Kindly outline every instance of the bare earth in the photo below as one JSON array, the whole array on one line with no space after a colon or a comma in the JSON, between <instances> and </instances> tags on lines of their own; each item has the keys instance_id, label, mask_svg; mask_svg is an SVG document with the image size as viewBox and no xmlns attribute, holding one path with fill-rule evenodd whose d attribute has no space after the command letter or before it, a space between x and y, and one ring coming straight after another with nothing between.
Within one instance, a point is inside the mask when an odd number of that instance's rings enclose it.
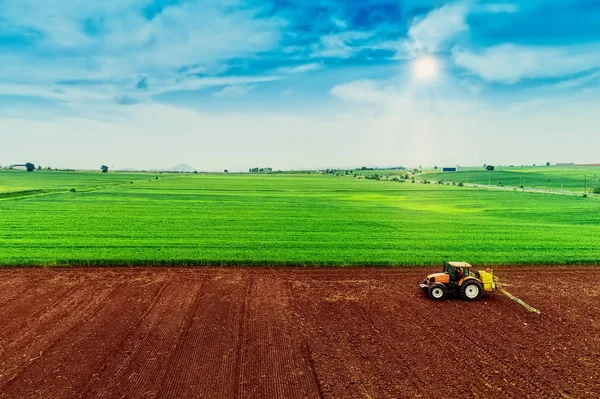
<instances>
[{"instance_id":1,"label":"bare earth","mask_svg":"<svg viewBox=\"0 0 600 399\"><path fill-rule=\"evenodd\" d=\"M435 303L417 288L426 274L438 270L429 268L367 269L212 268L0 269L0 398L263 398L500 398L513 397L600 398L600 268L586 267L496 268L495 272L509 291L544 312L540 318L496 292L474 303L453 299Z\"/></svg>"}]
</instances>

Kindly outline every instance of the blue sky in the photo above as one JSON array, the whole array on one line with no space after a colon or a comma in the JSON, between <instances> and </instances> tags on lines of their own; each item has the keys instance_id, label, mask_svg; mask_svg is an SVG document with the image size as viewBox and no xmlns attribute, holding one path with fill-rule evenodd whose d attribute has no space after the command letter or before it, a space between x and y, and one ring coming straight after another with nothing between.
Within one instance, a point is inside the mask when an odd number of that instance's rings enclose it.
<instances>
[{"instance_id":1,"label":"blue sky","mask_svg":"<svg viewBox=\"0 0 600 399\"><path fill-rule=\"evenodd\" d=\"M240 0L0 0L0 161L2 165L26 161L59 167L95 167L104 163L120 167L166 167L183 162L205 170L245 170L251 166L269 165L277 169L374 165L410 165L507 163L522 164L571 161L598 162L600 137L600 2L594 0L515 1L313 0L244 1ZM427 58L435 66L434 76L419 79L419 61Z\"/></svg>"}]
</instances>

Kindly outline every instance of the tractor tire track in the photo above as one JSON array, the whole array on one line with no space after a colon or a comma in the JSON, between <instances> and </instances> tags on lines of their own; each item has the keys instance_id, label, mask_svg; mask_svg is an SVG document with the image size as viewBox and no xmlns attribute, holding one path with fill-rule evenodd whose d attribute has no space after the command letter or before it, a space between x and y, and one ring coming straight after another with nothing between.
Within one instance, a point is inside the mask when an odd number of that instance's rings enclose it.
<instances>
[{"instance_id":1,"label":"tractor tire track","mask_svg":"<svg viewBox=\"0 0 600 399\"><path fill-rule=\"evenodd\" d=\"M291 308L285 284L282 279L275 276L258 276L254 278L248 305L248 314L246 318L247 332L247 341L242 354L241 378L244 383L240 385L240 393L238 398L286 398L290 397L319 398L319 392L313 380L313 372L309 361L305 356L297 331L290 318Z\"/></svg>"},{"instance_id":2,"label":"tractor tire track","mask_svg":"<svg viewBox=\"0 0 600 399\"><path fill-rule=\"evenodd\" d=\"M168 282L163 282L163 283L143 314L138 319L132 333L126 339L122 341L121 345L117 347L111 352L105 354L104 361L98 364L101 366L93 374L85 388L81 392L80 397L97 397L97 394L92 395L90 392L93 387L98 385L97 382L101 380L104 374L108 374L107 370L110 370L110 366L116 362L123 355L129 359L131 351L126 346L126 344L137 335L142 328L143 323L147 317L156 307L159 300L163 295L164 291L168 284ZM110 376L107 375L105 379L110 380ZM113 375L116 373L113 369ZM106 384L100 384L103 386Z\"/></svg>"},{"instance_id":3,"label":"tractor tire track","mask_svg":"<svg viewBox=\"0 0 600 399\"><path fill-rule=\"evenodd\" d=\"M189 319L184 332L179 338L176 349L169 363L168 371L164 379L160 397L167 398L189 397L202 398L230 398L234 395L236 378L235 374L236 354L233 344L239 335L237 320L242 310L243 293L247 283L243 277L234 274L229 277L208 279Z\"/></svg>"},{"instance_id":4,"label":"tractor tire track","mask_svg":"<svg viewBox=\"0 0 600 399\"><path fill-rule=\"evenodd\" d=\"M195 296L181 296L181 288L188 292L197 292L202 285L202 281L164 282L151 305L142 316L136 329L126 340L118 352L112 355L83 392L82 397L108 398L113 397L115 392L119 392L126 397L139 397L144 394L150 397L155 396L160 388L161 377L166 371L162 366L171 354L176 342L172 340L181 331L186 320L183 316L189 314L190 310L194 303Z\"/></svg>"}]
</instances>

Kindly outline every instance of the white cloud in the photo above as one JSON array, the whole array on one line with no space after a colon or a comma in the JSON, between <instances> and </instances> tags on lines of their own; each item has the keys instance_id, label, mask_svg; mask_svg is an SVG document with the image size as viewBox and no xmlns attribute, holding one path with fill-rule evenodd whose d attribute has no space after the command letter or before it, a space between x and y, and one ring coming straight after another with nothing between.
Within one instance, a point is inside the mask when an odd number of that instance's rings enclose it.
<instances>
[{"instance_id":1,"label":"white cloud","mask_svg":"<svg viewBox=\"0 0 600 399\"><path fill-rule=\"evenodd\" d=\"M566 79L551 86L551 88L558 89L571 89L581 87L587 85L593 86L594 85L600 84L600 71L597 71L570 79Z\"/></svg>"},{"instance_id":2,"label":"white cloud","mask_svg":"<svg viewBox=\"0 0 600 399\"><path fill-rule=\"evenodd\" d=\"M541 46L527 46L512 44L504 44L487 48L479 52L468 50L454 49L452 55L455 64L487 80L513 84L523 79L559 77L583 72L600 67L600 44L565 47Z\"/></svg>"},{"instance_id":3,"label":"white cloud","mask_svg":"<svg viewBox=\"0 0 600 399\"><path fill-rule=\"evenodd\" d=\"M118 89L112 85L105 85L94 87L94 90L89 90L83 87L71 86L61 86L54 84L41 85L27 84L0 83L0 94L37 97L41 98L61 101L66 102L73 102L84 101L89 102L104 101L113 98L119 93Z\"/></svg>"},{"instance_id":4,"label":"white cloud","mask_svg":"<svg viewBox=\"0 0 600 399\"><path fill-rule=\"evenodd\" d=\"M361 127L371 140L364 147L365 154L380 150L383 159L388 159L390 153L402 154L400 164L447 164L475 165L484 163L530 163L536 159L573 159L583 162L592 162L595 156L594 150L584 149L573 141L565 142L564 137L577 138L587 141L597 134L597 127L600 123L600 114L594 111L598 106L598 90L583 94L538 93L539 97L529 98L507 105L486 101L480 97L471 99L467 96L447 97L442 95L421 97L407 86L403 89L383 86L372 81L359 80L336 86L330 91L332 95L344 101L346 113L357 116L362 122ZM520 142L518 148L513 146L515 142ZM538 146L543 141L545 146Z\"/></svg>"},{"instance_id":5,"label":"white cloud","mask_svg":"<svg viewBox=\"0 0 600 399\"><path fill-rule=\"evenodd\" d=\"M347 83L336 85L329 91L333 96L345 101L368 103L382 103L390 100L389 95L380 90L379 89L376 82L371 80L358 80Z\"/></svg>"},{"instance_id":6,"label":"white cloud","mask_svg":"<svg viewBox=\"0 0 600 399\"><path fill-rule=\"evenodd\" d=\"M218 97L241 97L246 95L255 88L255 86L241 85L233 85L225 87L220 91L213 94L213 96Z\"/></svg>"},{"instance_id":7,"label":"white cloud","mask_svg":"<svg viewBox=\"0 0 600 399\"><path fill-rule=\"evenodd\" d=\"M79 79L100 81L97 86L89 85L88 90L102 90L102 84L118 81L123 86L130 85L144 75L155 81L165 81L165 76L173 77L181 67L188 67L181 75L205 71L217 71L231 58L244 58L277 46L285 22L275 17L258 17L258 10L247 7L236 7L235 1L223 2L215 0L194 0L168 6L150 20L141 15L141 9L150 3L146 0L106 0L99 2L60 0L0 0L0 30L28 34L34 38L32 47L26 52L4 52L0 57L2 68L2 79L6 82L45 86L50 82ZM89 35L84 28L86 24L97 25L97 32Z\"/></svg>"},{"instance_id":8,"label":"white cloud","mask_svg":"<svg viewBox=\"0 0 600 399\"><path fill-rule=\"evenodd\" d=\"M324 67L322 63L307 63L309 64L304 64L292 67L282 67L277 69L276 71L283 74L299 74L317 70Z\"/></svg>"},{"instance_id":9,"label":"white cloud","mask_svg":"<svg viewBox=\"0 0 600 399\"><path fill-rule=\"evenodd\" d=\"M333 18L332 21L332 22L336 27L341 29L345 29L348 27L348 23L347 22L337 18Z\"/></svg>"},{"instance_id":10,"label":"white cloud","mask_svg":"<svg viewBox=\"0 0 600 399\"><path fill-rule=\"evenodd\" d=\"M214 77L181 77L160 79L156 78L148 79L148 88L144 90L136 89L134 81L127 87L110 83L104 84L94 84L92 90L85 86L71 85L59 85L51 83L37 84L24 84L0 83L0 94L37 97L55 100L73 104L82 102L87 103L111 102L117 99L124 100L120 102L139 102L148 100L152 96L166 92L200 90L220 86L226 86L221 96L245 94L257 86L255 84L279 80L283 77L274 76L236 76Z\"/></svg>"},{"instance_id":11,"label":"white cloud","mask_svg":"<svg viewBox=\"0 0 600 399\"><path fill-rule=\"evenodd\" d=\"M519 6L509 3L500 3L480 4L467 0L459 1L434 9L424 16L416 17L412 22L409 28L407 38L396 49L398 53L397 58L405 58L405 53L412 57L424 53L433 53L438 52L465 33L469 31L469 27L466 20L468 15L472 13L515 13L519 11Z\"/></svg>"},{"instance_id":12,"label":"white cloud","mask_svg":"<svg viewBox=\"0 0 600 399\"><path fill-rule=\"evenodd\" d=\"M319 43L315 44L311 46L311 57L318 58L347 58L353 55L357 51L362 48L360 42L373 36L373 32L349 31L328 35L320 37Z\"/></svg>"},{"instance_id":13,"label":"white cloud","mask_svg":"<svg viewBox=\"0 0 600 399\"><path fill-rule=\"evenodd\" d=\"M354 51L351 47L347 45L345 41L338 35L328 35L320 38L319 44L313 45L312 48L313 49L312 56L319 58L321 57L326 58L330 57L339 58L346 58L352 55Z\"/></svg>"},{"instance_id":14,"label":"white cloud","mask_svg":"<svg viewBox=\"0 0 600 399\"><path fill-rule=\"evenodd\" d=\"M415 19L411 25L408 32L408 39L405 43L406 48L413 54L425 52L435 52L440 50L441 46L458 35L469 30L466 19L469 9L465 3L453 3L433 10L424 17Z\"/></svg>"},{"instance_id":15,"label":"white cloud","mask_svg":"<svg viewBox=\"0 0 600 399\"><path fill-rule=\"evenodd\" d=\"M234 76L212 77L204 77L200 78L196 77L189 77L185 79L182 79L178 77L167 79L163 81L150 82L151 93L154 94L162 93L168 91L179 91L198 90L218 86L243 86L260 83L269 82L281 79L283 78L279 76Z\"/></svg>"},{"instance_id":16,"label":"white cloud","mask_svg":"<svg viewBox=\"0 0 600 399\"><path fill-rule=\"evenodd\" d=\"M32 120L29 115L22 117L0 117L0 142L9 142L11 146L0 146L0 159L7 163L23 159L54 167L80 167L95 168L104 163L118 168L131 167L143 168L168 167L184 162L204 170L243 170L256 165L269 165L276 169L328 167L351 167L365 165L442 165L479 165L485 163L519 164L558 159L592 162L597 156L596 146L580 146L581 141L588 143L595 135L600 124L600 114L594 112L598 103L587 98L561 97L542 104L524 102L521 107L505 108L493 103L439 98L432 110L431 99L416 98L407 92L379 86L374 82L360 81L338 86L331 94L349 101L341 102L339 109L328 109L305 116L268 111L262 112L201 112L148 102L127 107L107 106L101 110L103 118L55 116L51 118ZM110 120L105 119L106 113L114 115Z\"/></svg>"},{"instance_id":17,"label":"white cloud","mask_svg":"<svg viewBox=\"0 0 600 399\"><path fill-rule=\"evenodd\" d=\"M508 3L491 3L489 4L482 4L476 5L474 11L478 12L499 13L516 13L521 9L516 4Z\"/></svg>"}]
</instances>

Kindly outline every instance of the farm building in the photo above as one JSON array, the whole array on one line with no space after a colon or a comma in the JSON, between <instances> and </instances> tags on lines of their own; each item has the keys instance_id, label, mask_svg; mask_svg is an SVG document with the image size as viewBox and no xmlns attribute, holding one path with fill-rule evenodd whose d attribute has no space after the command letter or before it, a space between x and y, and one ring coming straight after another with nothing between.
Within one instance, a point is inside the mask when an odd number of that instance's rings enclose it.
<instances>
[{"instance_id":1,"label":"farm building","mask_svg":"<svg viewBox=\"0 0 600 399\"><path fill-rule=\"evenodd\" d=\"M26 165L24 164L12 164L14 165L9 165L9 169L18 170L27 170Z\"/></svg>"},{"instance_id":2,"label":"farm building","mask_svg":"<svg viewBox=\"0 0 600 399\"><path fill-rule=\"evenodd\" d=\"M442 170L442 172L456 172L457 170L457 168L455 167L443 167Z\"/></svg>"}]
</instances>

